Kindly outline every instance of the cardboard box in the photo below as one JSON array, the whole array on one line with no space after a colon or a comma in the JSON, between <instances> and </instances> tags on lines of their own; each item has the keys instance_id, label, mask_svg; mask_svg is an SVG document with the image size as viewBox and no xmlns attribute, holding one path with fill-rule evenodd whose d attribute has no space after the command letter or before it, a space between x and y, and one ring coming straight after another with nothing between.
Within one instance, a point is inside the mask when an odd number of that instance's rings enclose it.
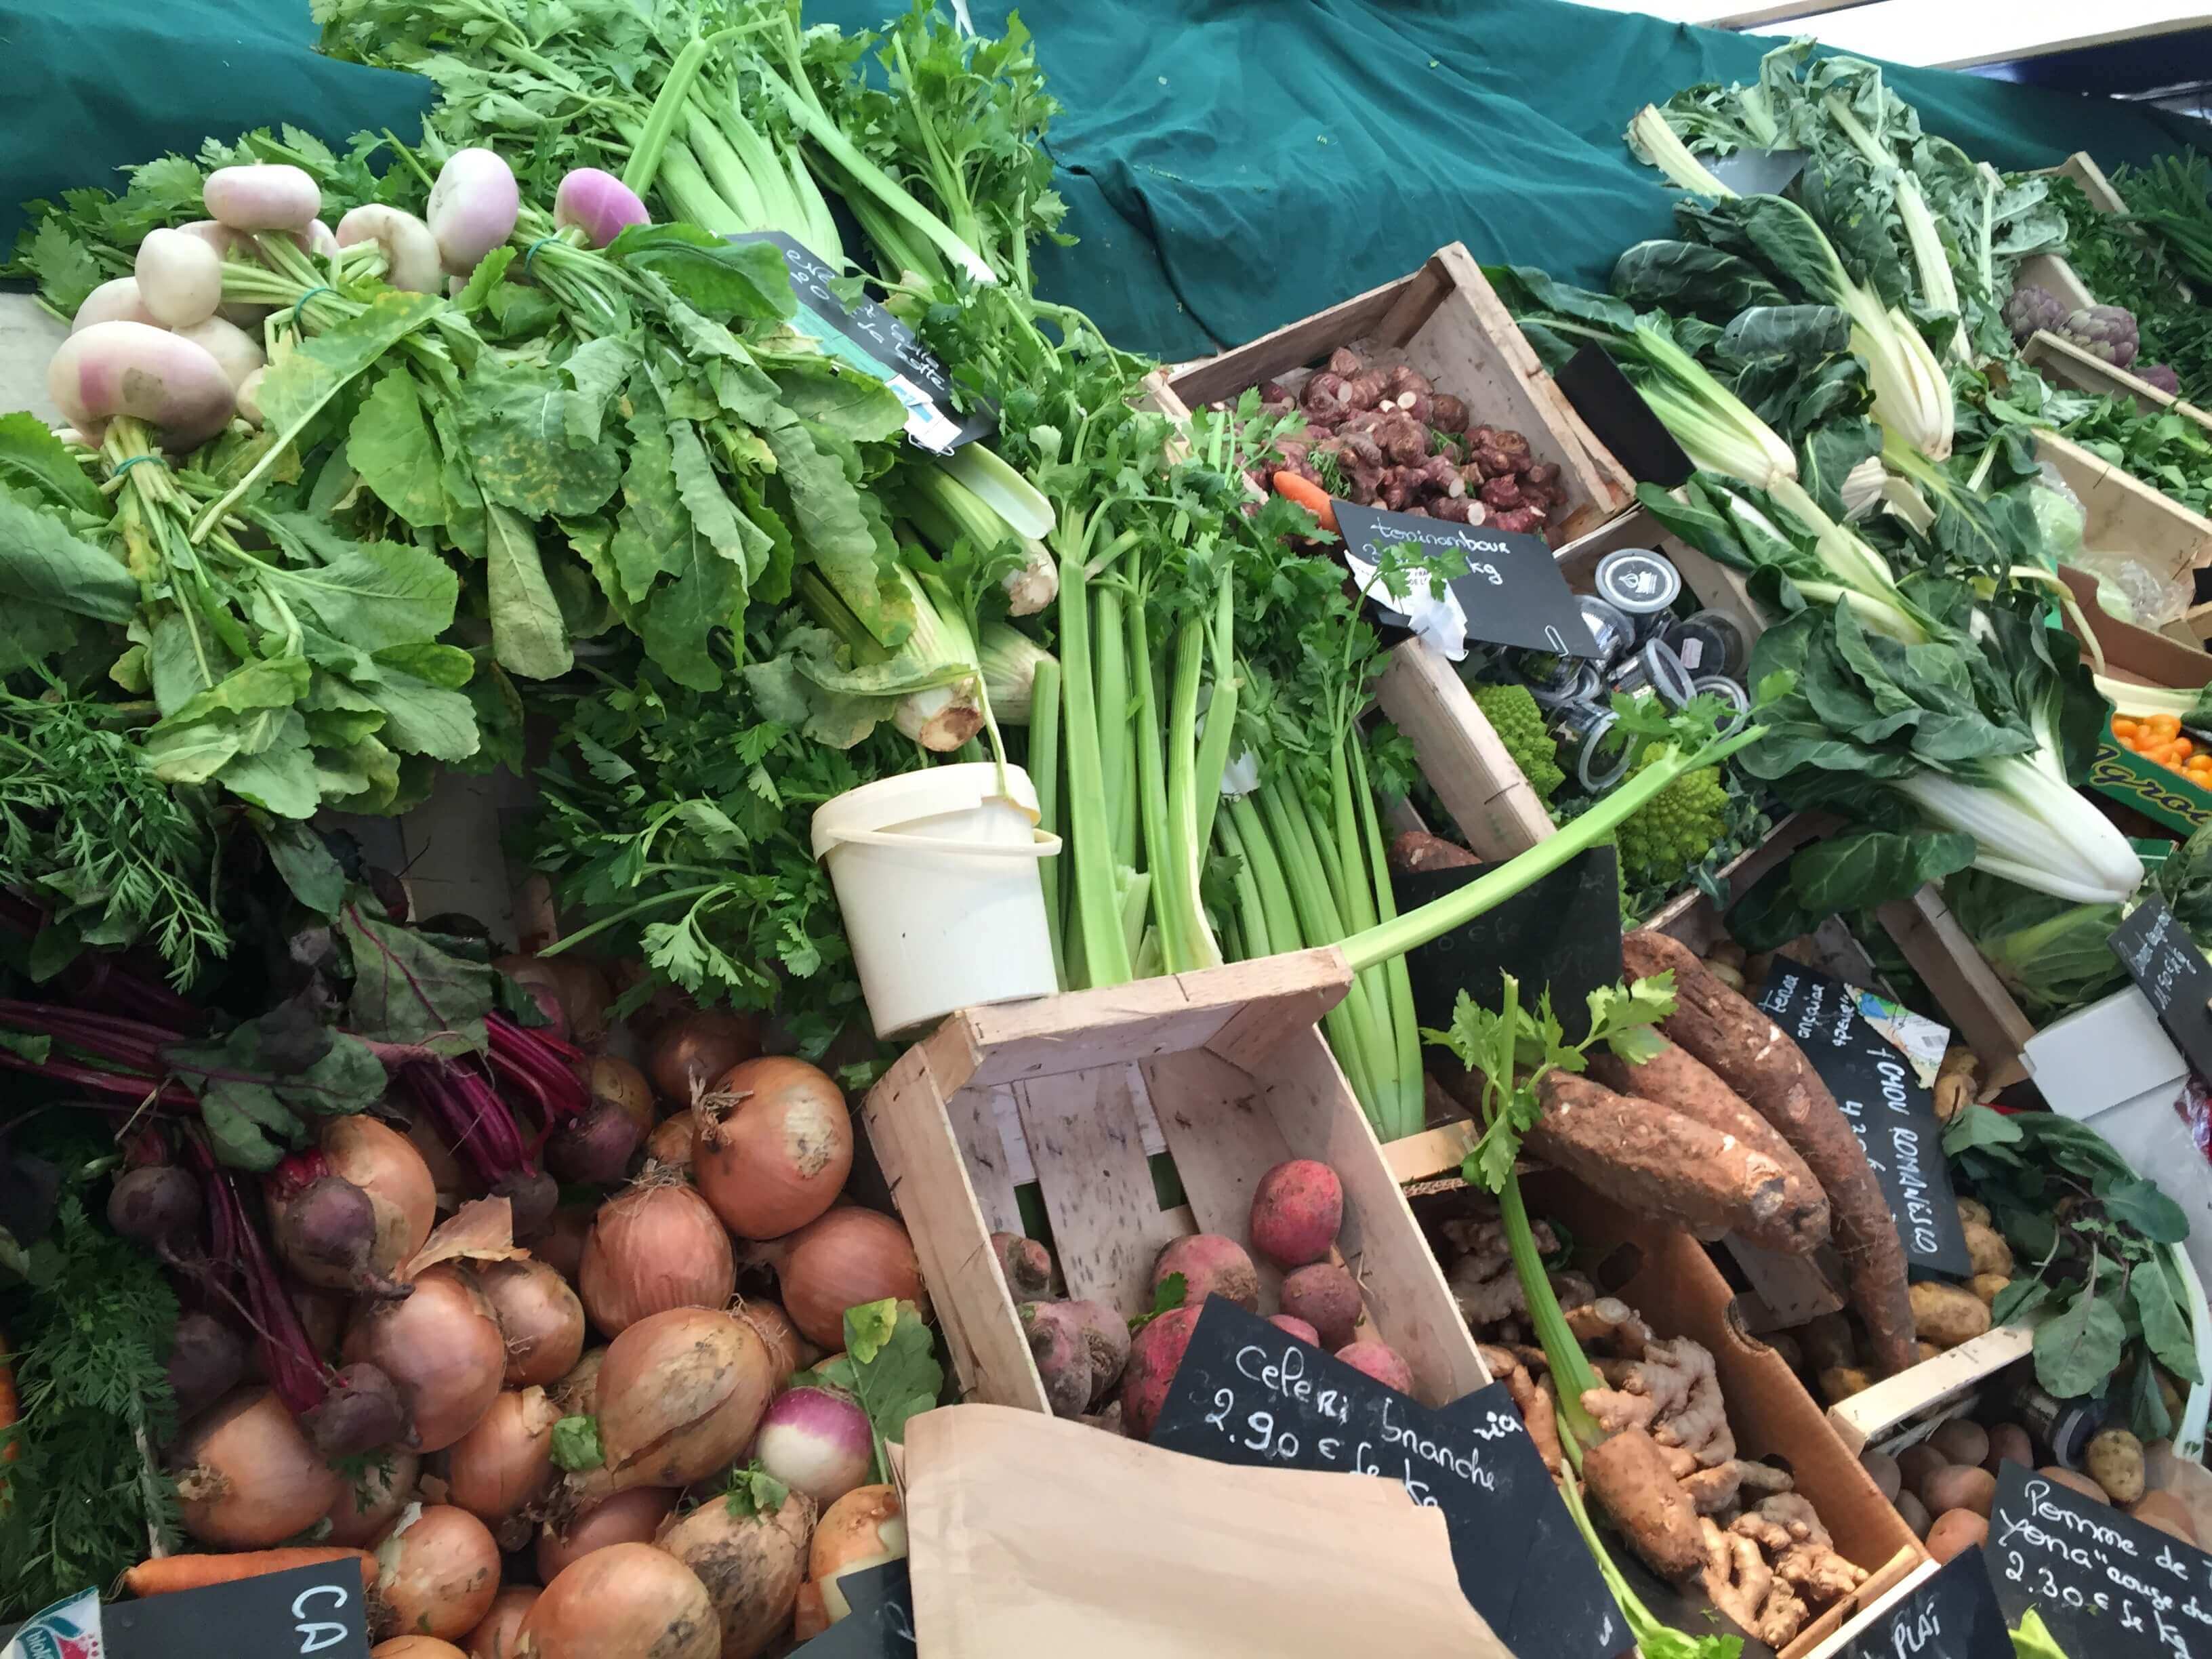
<instances>
[{"instance_id":1,"label":"cardboard box","mask_svg":"<svg viewBox=\"0 0 2212 1659\"><path fill-rule=\"evenodd\" d=\"M2202 648L2111 617L2098 605L2094 580L2083 573L2064 567L2059 572L2081 607L2106 659L2106 672L2113 678L2149 686L2192 690L2212 682L2212 656ZM2109 723L2092 770L2089 786L2185 837L2212 820L2212 794L2185 780L2178 771L2144 759L2119 746L2111 735ZM2069 631L2077 631L2072 617L2067 617Z\"/></svg>"},{"instance_id":2,"label":"cardboard box","mask_svg":"<svg viewBox=\"0 0 2212 1659\"><path fill-rule=\"evenodd\" d=\"M1778 1659L1805 1659L1837 1630L1920 1568L1929 1558L1778 1352L1749 1334L1735 1296L1701 1246L1687 1234L1639 1221L1565 1176L1548 1172L1523 1182L1530 1214L1562 1222L1575 1237L1577 1265L1592 1264L1601 1291L1623 1299L1662 1336L1688 1336L1712 1352L1740 1456L1784 1463L1833 1536L1835 1549L1869 1574L1864 1585L1806 1626Z\"/></svg>"}]
</instances>

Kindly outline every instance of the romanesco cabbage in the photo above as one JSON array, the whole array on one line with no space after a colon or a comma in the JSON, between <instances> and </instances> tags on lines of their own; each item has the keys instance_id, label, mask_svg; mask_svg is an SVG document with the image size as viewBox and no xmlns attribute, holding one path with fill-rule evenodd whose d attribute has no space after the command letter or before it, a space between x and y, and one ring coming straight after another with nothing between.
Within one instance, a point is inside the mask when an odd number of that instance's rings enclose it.
<instances>
[{"instance_id":1,"label":"romanesco cabbage","mask_svg":"<svg viewBox=\"0 0 2212 1659\"><path fill-rule=\"evenodd\" d=\"M1656 885L1674 886L1711 854L1726 831L1727 794L1718 767L1694 769L1674 781L1623 823L1615 836L1623 884L1630 890ZM1636 772L1652 763L1659 751L1656 745L1637 764Z\"/></svg>"},{"instance_id":2,"label":"romanesco cabbage","mask_svg":"<svg viewBox=\"0 0 2212 1659\"><path fill-rule=\"evenodd\" d=\"M1527 687L1517 684L1484 684L1472 687L1473 699L1540 799L1548 802L1564 781L1564 774L1559 765L1557 747L1549 734L1544 717Z\"/></svg>"}]
</instances>

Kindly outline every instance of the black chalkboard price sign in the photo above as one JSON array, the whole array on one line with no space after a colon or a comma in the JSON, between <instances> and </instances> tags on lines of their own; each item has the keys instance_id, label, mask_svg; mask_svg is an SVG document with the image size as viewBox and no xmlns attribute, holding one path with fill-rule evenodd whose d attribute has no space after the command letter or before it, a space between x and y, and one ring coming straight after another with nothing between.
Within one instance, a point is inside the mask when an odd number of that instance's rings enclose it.
<instances>
[{"instance_id":1,"label":"black chalkboard price sign","mask_svg":"<svg viewBox=\"0 0 2212 1659\"><path fill-rule=\"evenodd\" d=\"M842 358L884 380L908 406L907 435L918 447L945 453L996 429L996 416L980 408L963 413L956 408L953 385L945 368L902 322L881 306L862 296L848 303L830 286L838 274L800 242L780 231L740 233L726 239L733 242L768 241L781 252L803 313L793 325L814 336L826 354Z\"/></svg>"},{"instance_id":2,"label":"black chalkboard price sign","mask_svg":"<svg viewBox=\"0 0 2212 1659\"><path fill-rule=\"evenodd\" d=\"M1346 551L1383 571L1411 557L1447 561L1452 569L1466 569L1447 582L1464 613L1469 639L1558 654L1595 658L1601 653L1549 545L1540 536L1466 526L1337 500L1333 507Z\"/></svg>"},{"instance_id":3,"label":"black chalkboard price sign","mask_svg":"<svg viewBox=\"0 0 2212 1659\"><path fill-rule=\"evenodd\" d=\"M1981 1552L1969 1551L1960 1555L1885 1607L1844 1647L1841 1659L2014 1659L2014 1650L1987 1564Z\"/></svg>"},{"instance_id":4,"label":"black chalkboard price sign","mask_svg":"<svg viewBox=\"0 0 2212 1659\"><path fill-rule=\"evenodd\" d=\"M2199 1078L2212 1079L2212 966L2160 896L2147 896L2110 937L2110 945Z\"/></svg>"},{"instance_id":5,"label":"black chalkboard price sign","mask_svg":"<svg viewBox=\"0 0 2212 1659\"><path fill-rule=\"evenodd\" d=\"M1778 957L1759 998L1759 1006L1803 1050L1850 1121L1888 1202L1911 1270L1962 1279L1971 1274L1971 1264L1931 1095L1899 1050L1863 1017L1850 986Z\"/></svg>"},{"instance_id":6,"label":"black chalkboard price sign","mask_svg":"<svg viewBox=\"0 0 2212 1659\"><path fill-rule=\"evenodd\" d=\"M844 1576L836 1582L847 1599L851 1612L822 1634L792 1651L808 1659L915 1659L917 1650L908 1562L902 1559Z\"/></svg>"},{"instance_id":7,"label":"black chalkboard price sign","mask_svg":"<svg viewBox=\"0 0 2212 1659\"><path fill-rule=\"evenodd\" d=\"M1998 1599L2008 1622L2015 1626L2031 1607L2039 1613L2064 1654L2103 1659L2202 1659L2212 1651L2212 1557L2014 1462L2002 1465L1985 1553Z\"/></svg>"},{"instance_id":8,"label":"black chalkboard price sign","mask_svg":"<svg viewBox=\"0 0 2212 1659\"><path fill-rule=\"evenodd\" d=\"M1415 1502L1443 1511L1463 1593L1517 1659L1610 1659L1632 1646L1631 1634L1501 1383L1477 1392L1442 1413L1392 1389L1229 1302L1214 1297L1204 1305L1151 1443L1228 1464L1364 1474L1401 1481Z\"/></svg>"},{"instance_id":9,"label":"black chalkboard price sign","mask_svg":"<svg viewBox=\"0 0 2212 1659\"><path fill-rule=\"evenodd\" d=\"M102 1659L369 1659L361 1568L354 1560L302 1567L198 1590L104 1605L101 1610ZM0 1627L0 1644L11 1634Z\"/></svg>"}]
</instances>

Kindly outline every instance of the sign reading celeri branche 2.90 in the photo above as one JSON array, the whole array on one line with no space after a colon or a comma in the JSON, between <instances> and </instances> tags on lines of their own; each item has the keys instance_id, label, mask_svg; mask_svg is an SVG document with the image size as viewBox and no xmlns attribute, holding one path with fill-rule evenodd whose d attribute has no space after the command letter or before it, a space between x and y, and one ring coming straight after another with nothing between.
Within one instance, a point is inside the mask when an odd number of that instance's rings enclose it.
<instances>
[{"instance_id":1,"label":"sign reading celeri branche 2.90","mask_svg":"<svg viewBox=\"0 0 2212 1659\"><path fill-rule=\"evenodd\" d=\"M1911 1060L1865 1016L1863 994L1844 982L1786 959L1777 958L1762 990L1759 1004L1802 1049L1850 1122L1887 1200L1911 1268L1923 1273L1965 1279L1972 1271L1931 1094Z\"/></svg>"}]
</instances>

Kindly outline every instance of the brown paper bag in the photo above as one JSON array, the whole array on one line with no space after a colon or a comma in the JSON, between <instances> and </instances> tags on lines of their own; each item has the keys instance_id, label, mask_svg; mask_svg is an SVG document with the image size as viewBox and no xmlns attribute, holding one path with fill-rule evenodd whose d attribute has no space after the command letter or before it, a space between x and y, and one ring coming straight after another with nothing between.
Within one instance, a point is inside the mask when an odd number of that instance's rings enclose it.
<instances>
[{"instance_id":1,"label":"brown paper bag","mask_svg":"<svg viewBox=\"0 0 2212 1659\"><path fill-rule=\"evenodd\" d=\"M1158 1449L1041 1414L980 1403L938 1409L910 1421L905 1431L909 1559L920 1659L1340 1659L1346 1654L1453 1655L1453 1659L1511 1659L1460 1591L1442 1513L1417 1507L1399 1483L1363 1475L1231 1467Z\"/></svg>"}]
</instances>

